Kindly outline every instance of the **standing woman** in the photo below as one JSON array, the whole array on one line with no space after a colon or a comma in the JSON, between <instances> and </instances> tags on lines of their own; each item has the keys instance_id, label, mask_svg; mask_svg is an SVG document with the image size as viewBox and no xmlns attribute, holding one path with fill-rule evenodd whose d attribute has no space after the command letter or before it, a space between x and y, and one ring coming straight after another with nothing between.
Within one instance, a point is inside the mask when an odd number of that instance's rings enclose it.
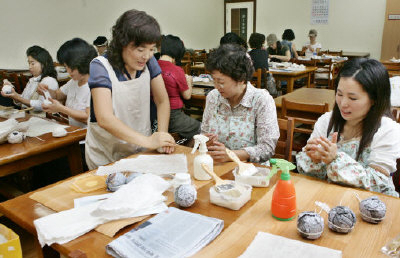
<instances>
[{"instance_id":1,"label":"standing woman","mask_svg":"<svg viewBox=\"0 0 400 258\"><path fill-rule=\"evenodd\" d=\"M390 118L390 86L388 73L384 66L378 61L369 59L354 59L345 63L339 75L339 83L336 89L336 101L333 111L322 115L316 123L312 134L302 152L298 153L296 157L298 171L312 176L343 184L361 188L394 196L398 196L392 181L391 174L396 171L396 159L400 158L400 125Z\"/></svg>"},{"instance_id":2,"label":"standing woman","mask_svg":"<svg viewBox=\"0 0 400 258\"><path fill-rule=\"evenodd\" d=\"M156 20L144 12L135 10L129 10L119 17L112 30L112 38L106 56L100 56L93 60L90 66L89 86L91 90L91 113L86 140L86 159L89 169L94 169L98 167L118 160L140 151L144 148L155 149L162 147L166 153L171 153L175 143L173 137L167 133L169 117L169 105L168 96L162 78L160 67L153 56L153 52L156 44L160 39L160 27ZM150 90L157 106L158 126L159 131L151 135L150 118Z\"/></svg>"},{"instance_id":3,"label":"standing woman","mask_svg":"<svg viewBox=\"0 0 400 258\"><path fill-rule=\"evenodd\" d=\"M234 151L241 160L248 160L252 162L260 162L268 160L274 153L276 143L279 137L279 130L277 121L276 108L274 100L266 90L255 88L249 81L252 77L254 70L251 60L247 57L246 52L243 48L236 44L224 44L210 54L206 64L207 70L211 72L214 82L215 89L207 95L206 102L201 128L202 133L208 136L210 140L208 143L208 153L217 162L225 162L230 160L226 152L225 147Z\"/></svg>"},{"instance_id":4,"label":"standing woman","mask_svg":"<svg viewBox=\"0 0 400 258\"><path fill-rule=\"evenodd\" d=\"M57 90L59 88L57 80L57 73L54 67L53 59L52 58L47 50L39 46L33 46L28 48L26 52L28 58L29 70L33 77L29 81L23 90L22 94L18 94L13 88L11 93L7 94L1 93L3 97L8 97L14 100L14 103L19 106L25 107L29 106L33 107L37 111L42 111L42 104L44 100L44 97L38 94L37 90L39 83L43 83L47 85L49 89L53 90ZM10 84L7 80L4 84Z\"/></svg>"}]
</instances>

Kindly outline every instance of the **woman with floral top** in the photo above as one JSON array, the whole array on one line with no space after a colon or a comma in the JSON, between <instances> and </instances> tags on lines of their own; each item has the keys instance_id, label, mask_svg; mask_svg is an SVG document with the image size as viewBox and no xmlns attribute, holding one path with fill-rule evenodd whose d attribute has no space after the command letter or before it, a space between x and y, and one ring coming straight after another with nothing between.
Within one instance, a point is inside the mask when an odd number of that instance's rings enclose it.
<instances>
[{"instance_id":1,"label":"woman with floral top","mask_svg":"<svg viewBox=\"0 0 400 258\"><path fill-rule=\"evenodd\" d=\"M230 160L226 152L225 147L234 150L241 160L249 160L252 162L261 162L270 158L274 153L276 143L279 137L279 130L277 122L276 107L273 99L266 90L253 87L249 81L252 77L254 70L251 60L247 57L244 49L237 45L231 44L224 44L210 54L206 65L206 69L211 72L214 82L215 89L208 94L201 127L201 131L210 138L208 145L209 153L216 162L225 162Z\"/></svg>"},{"instance_id":2,"label":"woman with floral top","mask_svg":"<svg viewBox=\"0 0 400 258\"><path fill-rule=\"evenodd\" d=\"M396 171L396 159L400 158L400 125L390 118L390 86L388 73L382 64L376 60L364 59L355 59L345 63L338 77L339 82L336 91L336 101L333 111L322 115L315 124L314 130L303 151L297 154L297 165L299 172L342 184L379 192L394 196L398 196L392 181L391 174Z\"/></svg>"}]
</instances>

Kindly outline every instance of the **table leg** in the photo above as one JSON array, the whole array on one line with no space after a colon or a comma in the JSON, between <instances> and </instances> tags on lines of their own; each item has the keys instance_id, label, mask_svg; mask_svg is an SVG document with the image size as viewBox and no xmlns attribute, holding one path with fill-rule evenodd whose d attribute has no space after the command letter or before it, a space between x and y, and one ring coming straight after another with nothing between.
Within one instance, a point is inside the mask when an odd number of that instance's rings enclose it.
<instances>
[{"instance_id":1,"label":"table leg","mask_svg":"<svg viewBox=\"0 0 400 258\"><path fill-rule=\"evenodd\" d=\"M76 143L70 146L68 156L69 165L71 172L72 175L76 175L81 173L83 172L83 168L81 154L79 143Z\"/></svg>"},{"instance_id":2,"label":"table leg","mask_svg":"<svg viewBox=\"0 0 400 258\"><path fill-rule=\"evenodd\" d=\"M293 92L294 86L294 79L295 78L292 77L288 78L287 83L287 93Z\"/></svg>"}]
</instances>

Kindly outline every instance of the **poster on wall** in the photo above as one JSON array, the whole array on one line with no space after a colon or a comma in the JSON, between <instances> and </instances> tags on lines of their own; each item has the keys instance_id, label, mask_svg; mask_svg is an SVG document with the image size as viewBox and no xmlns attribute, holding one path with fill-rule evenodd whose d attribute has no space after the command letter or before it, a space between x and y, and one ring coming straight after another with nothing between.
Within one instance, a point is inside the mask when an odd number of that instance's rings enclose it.
<instances>
[{"instance_id":1,"label":"poster on wall","mask_svg":"<svg viewBox=\"0 0 400 258\"><path fill-rule=\"evenodd\" d=\"M329 0L312 0L311 20L311 24L313 25L318 24L328 24L329 12Z\"/></svg>"}]
</instances>

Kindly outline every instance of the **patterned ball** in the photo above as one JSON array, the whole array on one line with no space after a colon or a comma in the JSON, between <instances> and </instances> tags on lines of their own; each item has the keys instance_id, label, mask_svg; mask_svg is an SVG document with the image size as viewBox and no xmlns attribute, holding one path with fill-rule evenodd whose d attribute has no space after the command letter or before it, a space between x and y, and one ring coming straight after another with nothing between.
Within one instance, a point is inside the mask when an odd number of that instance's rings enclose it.
<instances>
[{"instance_id":1,"label":"patterned ball","mask_svg":"<svg viewBox=\"0 0 400 258\"><path fill-rule=\"evenodd\" d=\"M126 184L126 178L124 174L119 172L117 173L109 174L106 180L107 190L114 192L118 190L122 185Z\"/></svg>"},{"instance_id":2,"label":"patterned ball","mask_svg":"<svg viewBox=\"0 0 400 258\"><path fill-rule=\"evenodd\" d=\"M354 227L356 223L356 217L354 213L350 208L343 206L337 206L335 207L329 211L328 218L328 227L332 230L336 232L343 233L349 233Z\"/></svg>"},{"instance_id":3,"label":"patterned ball","mask_svg":"<svg viewBox=\"0 0 400 258\"><path fill-rule=\"evenodd\" d=\"M25 138L25 134L21 132L18 131L14 131L10 133L7 138L7 141L12 144L21 143L22 143L22 142Z\"/></svg>"},{"instance_id":4,"label":"patterned ball","mask_svg":"<svg viewBox=\"0 0 400 258\"><path fill-rule=\"evenodd\" d=\"M365 221L376 224L383 220L385 216L386 212L386 207L385 203L380 200L377 196L372 196L368 198L361 201L359 207L362 219Z\"/></svg>"},{"instance_id":5,"label":"patterned ball","mask_svg":"<svg viewBox=\"0 0 400 258\"><path fill-rule=\"evenodd\" d=\"M298 231L303 238L310 239L318 239L321 235L323 231L324 227L324 219L317 213L310 211L305 211L307 212L303 212L298 215L297 226Z\"/></svg>"},{"instance_id":6,"label":"patterned ball","mask_svg":"<svg viewBox=\"0 0 400 258\"><path fill-rule=\"evenodd\" d=\"M194 204L197 198L197 193L196 188L192 185L188 184L184 184L179 186L178 186L175 191L174 197L175 203L182 207L189 207Z\"/></svg>"}]
</instances>

